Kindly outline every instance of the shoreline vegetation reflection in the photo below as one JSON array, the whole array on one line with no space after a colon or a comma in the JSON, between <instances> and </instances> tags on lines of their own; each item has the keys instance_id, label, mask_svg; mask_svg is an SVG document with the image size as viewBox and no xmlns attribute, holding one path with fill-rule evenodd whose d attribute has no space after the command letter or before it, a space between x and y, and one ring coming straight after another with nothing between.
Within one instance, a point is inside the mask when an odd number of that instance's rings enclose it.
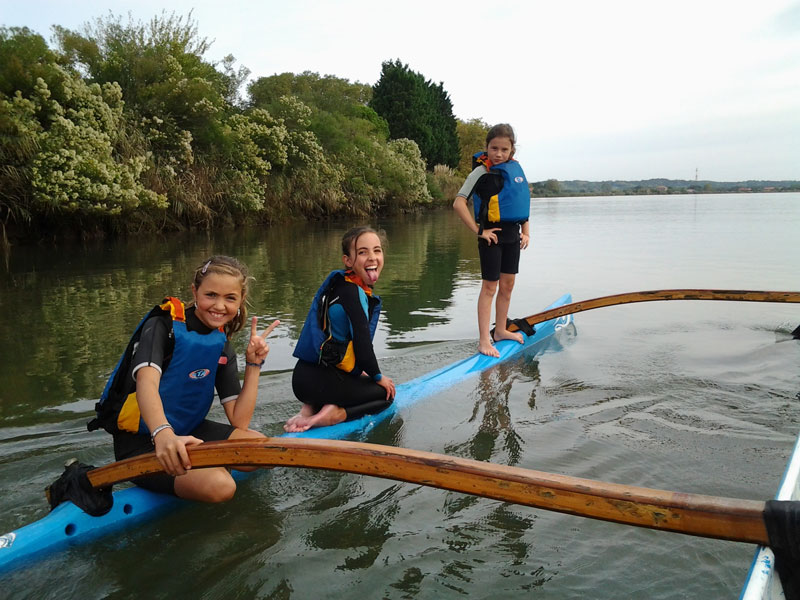
<instances>
[{"instance_id":1,"label":"shoreline vegetation reflection","mask_svg":"<svg viewBox=\"0 0 800 600\"><path fill-rule=\"evenodd\" d=\"M101 241L62 245L60 252L36 247L10 256L10 272L0 280L0 297L13 297L18 309L14 318L0 322L0 355L17 357L15 361L0 361L0 377L6 385L0 400L0 420L12 418L19 425L60 419L59 415L41 411L80 398L96 398L140 318L166 295L189 298L184 275L205 256L218 253L235 256L247 265L255 280L249 301L251 313L265 320L280 319L283 324L273 333L275 354L292 352L288 345L297 338L321 274L339 266L335 263L344 224L333 222L312 227L297 223L267 228L252 228L206 235L183 234L148 243L139 240ZM381 295L393 299L385 311L380 338L400 337L407 332L424 329L442 321L453 298L459 269L477 277L477 266L461 258L471 254L473 240L455 228L448 210L408 216L385 223L389 246L396 245L381 280ZM27 323L25 336L16 334L18 323ZM292 368L285 356L276 369ZM234 339L237 348L247 341L238 336Z\"/></svg>"}]
</instances>

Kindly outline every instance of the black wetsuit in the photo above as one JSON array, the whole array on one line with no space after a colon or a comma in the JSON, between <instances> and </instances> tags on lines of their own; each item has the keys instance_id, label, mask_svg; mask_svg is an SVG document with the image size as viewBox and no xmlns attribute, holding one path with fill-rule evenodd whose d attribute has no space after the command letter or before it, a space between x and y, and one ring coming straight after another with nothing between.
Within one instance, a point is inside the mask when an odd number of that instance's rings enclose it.
<instances>
[{"instance_id":1,"label":"black wetsuit","mask_svg":"<svg viewBox=\"0 0 800 600\"><path fill-rule=\"evenodd\" d=\"M382 411L392 403L392 399L386 399L387 390L375 382L381 375L377 360L374 353L369 324L377 305L373 297L367 297L369 315L363 308L359 286L338 277L329 294L336 299L330 303L329 315L332 321L339 315L339 330L344 325L350 332L357 369L351 374L333 366L326 366L300 359L295 366L292 379L293 392L300 401L318 410L327 404L334 404L344 409L348 420L356 419L366 414L373 414Z\"/></svg>"}]
</instances>

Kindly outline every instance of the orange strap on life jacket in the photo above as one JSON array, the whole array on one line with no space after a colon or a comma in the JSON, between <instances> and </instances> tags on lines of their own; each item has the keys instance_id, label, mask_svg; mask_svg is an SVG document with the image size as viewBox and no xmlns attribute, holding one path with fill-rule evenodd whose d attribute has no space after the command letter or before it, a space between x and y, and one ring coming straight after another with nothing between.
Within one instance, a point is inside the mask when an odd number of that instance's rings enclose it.
<instances>
[{"instance_id":1,"label":"orange strap on life jacket","mask_svg":"<svg viewBox=\"0 0 800 600\"><path fill-rule=\"evenodd\" d=\"M179 322L185 322L185 311L183 303L178 299L174 297L166 297L160 307L162 310L170 312L172 319Z\"/></svg>"}]
</instances>

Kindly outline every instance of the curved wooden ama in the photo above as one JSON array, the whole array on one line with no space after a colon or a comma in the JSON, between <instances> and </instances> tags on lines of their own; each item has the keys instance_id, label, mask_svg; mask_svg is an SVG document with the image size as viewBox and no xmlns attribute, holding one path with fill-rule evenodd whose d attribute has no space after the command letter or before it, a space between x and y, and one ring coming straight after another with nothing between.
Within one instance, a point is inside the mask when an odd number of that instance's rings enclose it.
<instances>
[{"instance_id":1,"label":"curved wooden ama","mask_svg":"<svg viewBox=\"0 0 800 600\"><path fill-rule=\"evenodd\" d=\"M598 308L632 303L674 300L703 300L757 302L800 303L800 292L782 291L717 290L713 289L670 289L662 290L643 291L611 295L573 303L531 315L522 319L533 325L562 316ZM512 323L508 329L514 331L520 329ZM800 326L795 332L800 332Z\"/></svg>"},{"instance_id":2,"label":"curved wooden ama","mask_svg":"<svg viewBox=\"0 0 800 600\"><path fill-rule=\"evenodd\" d=\"M768 540L763 518L764 502L679 493L596 481L394 447L345 441L304 438L267 438L263 439L211 442L188 448L193 467L240 466L276 466L324 469L368 475L419 484L538 508L631 525L713 538L767 545ZM93 486L100 487L162 470L153 453L121 461L89 472L88 477Z\"/></svg>"}]
</instances>

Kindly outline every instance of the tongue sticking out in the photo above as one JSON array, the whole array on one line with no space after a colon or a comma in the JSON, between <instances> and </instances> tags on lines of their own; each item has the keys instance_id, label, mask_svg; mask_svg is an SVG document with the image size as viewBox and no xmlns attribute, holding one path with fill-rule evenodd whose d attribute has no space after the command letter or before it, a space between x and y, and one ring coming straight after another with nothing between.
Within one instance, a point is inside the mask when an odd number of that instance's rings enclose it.
<instances>
[{"instance_id":1,"label":"tongue sticking out","mask_svg":"<svg viewBox=\"0 0 800 600\"><path fill-rule=\"evenodd\" d=\"M373 285L377 282L378 278L378 270L376 269L367 269L366 272L367 279L369 284L373 284Z\"/></svg>"}]
</instances>

